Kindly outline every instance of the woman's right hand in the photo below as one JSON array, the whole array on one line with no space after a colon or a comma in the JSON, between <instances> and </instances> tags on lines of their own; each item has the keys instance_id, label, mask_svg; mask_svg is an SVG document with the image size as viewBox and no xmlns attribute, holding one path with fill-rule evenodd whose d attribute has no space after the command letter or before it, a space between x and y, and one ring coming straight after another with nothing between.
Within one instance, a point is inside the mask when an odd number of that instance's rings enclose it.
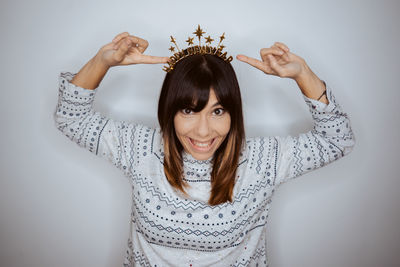
<instances>
[{"instance_id":1,"label":"woman's right hand","mask_svg":"<svg viewBox=\"0 0 400 267\"><path fill-rule=\"evenodd\" d=\"M146 40L130 35L126 32L116 35L111 43L104 45L92 59L82 67L82 68L73 78L70 82L80 87L88 89L93 89L97 88L110 67L122 65L141 64L139 63L149 64L166 63L169 61L169 57L163 57L144 55L143 53L148 46L148 42Z\"/></svg>"},{"instance_id":2,"label":"woman's right hand","mask_svg":"<svg viewBox=\"0 0 400 267\"><path fill-rule=\"evenodd\" d=\"M100 60L108 67L123 65L140 64L150 64L167 63L170 57L162 57L146 55L143 54L149 45L148 41L138 37L131 35L130 36L128 32L124 32L117 35L112 41L112 42L105 45L100 49L97 55Z\"/></svg>"}]
</instances>

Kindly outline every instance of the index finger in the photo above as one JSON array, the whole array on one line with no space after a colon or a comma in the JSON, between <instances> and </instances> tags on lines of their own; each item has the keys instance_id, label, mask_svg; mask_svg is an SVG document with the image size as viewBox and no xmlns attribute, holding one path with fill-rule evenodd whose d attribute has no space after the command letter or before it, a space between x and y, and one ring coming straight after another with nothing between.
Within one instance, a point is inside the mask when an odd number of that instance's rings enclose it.
<instances>
[{"instance_id":1,"label":"index finger","mask_svg":"<svg viewBox=\"0 0 400 267\"><path fill-rule=\"evenodd\" d=\"M169 59L169 57L149 56L151 55L141 55L140 59L140 63L149 64L158 64L167 63Z\"/></svg>"},{"instance_id":2,"label":"index finger","mask_svg":"<svg viewBox=\"0 0 400 267\"><path fill-rule=\"evenodd\" d=\"M246 63L247 63L252 66L262 71L265 71L265 67L263 63L259 60L254 58L243 55L237 55L237 59Z\"/></svg>"}]
</instances>

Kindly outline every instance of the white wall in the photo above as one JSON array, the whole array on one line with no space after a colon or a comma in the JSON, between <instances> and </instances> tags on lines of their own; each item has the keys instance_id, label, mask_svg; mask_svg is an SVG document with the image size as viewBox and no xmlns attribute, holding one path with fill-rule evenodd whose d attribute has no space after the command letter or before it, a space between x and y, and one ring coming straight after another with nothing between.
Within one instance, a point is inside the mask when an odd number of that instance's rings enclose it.
<instances>
[{"instance_id":1,"label":"white wall","mask_svg":"<svg viewBox=\"0 0 400 267\"><path fill-rule=\"evenodd\" d=\"M357 142L354 152L335 163L283 185L275 194L269 222L268 251L272 267L323 266L359 267L372 266L400 266L400 234L400 203L398 166L400 118L397 105L399 98L398 74L400 67L399 42L399 1L191 1L34 1L10 0L0 2L1 126L0 151L0 265L5 267L96 266L121 266L129 230L130 188L127 179L110 164L73 144L55 128L52 116L56 106L58 76L61 71L77 72L100 48L118 33L126 31L149 40L148 54L169 56L170 35L174 35L181 46L198 24L214 37L226 32L225 48L233 57L240 53L258 57L260 49L281 40L306 60L313 70L333 88L337 98L351 118ZM310 129L311 119L294 82L271 77L234 59L233 63L242 90L248 136L296 134ZM142 122L155 127L158 93L165 75L160 64L112 68L101 85L96 100L96 109L113 118Z\"/></svg>"}]
</instances>

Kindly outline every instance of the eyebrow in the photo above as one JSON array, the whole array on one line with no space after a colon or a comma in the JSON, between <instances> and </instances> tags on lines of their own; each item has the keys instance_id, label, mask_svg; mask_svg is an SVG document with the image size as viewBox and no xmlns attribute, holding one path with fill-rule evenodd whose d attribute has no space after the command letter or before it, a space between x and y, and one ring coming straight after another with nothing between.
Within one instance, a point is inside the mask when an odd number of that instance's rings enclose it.
<instances>
[{"instance_id":1,"label":"eyebrow","mask_svg":"<svg viewBox=\"0 0 400 267\"><path fill-rule=\"evenodd\" d=\"M219 105L223 106L219 103L221 102L217 102L213 104L212 107L214 107Z\"/></svg>"}]
</instances>

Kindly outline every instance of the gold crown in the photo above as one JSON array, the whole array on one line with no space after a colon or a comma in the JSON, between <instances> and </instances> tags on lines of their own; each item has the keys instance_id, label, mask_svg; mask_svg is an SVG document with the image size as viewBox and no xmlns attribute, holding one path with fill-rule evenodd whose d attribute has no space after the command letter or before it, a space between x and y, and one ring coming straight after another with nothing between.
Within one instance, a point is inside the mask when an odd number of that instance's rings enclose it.
<instances>
[{"instance_id":1,"label":"gold crown","mask_svg":"<svg viewBox=\"0 0 400 267\"><path fill-rule=\"evenodd\" d=\"M206 42L205 43L209 45L201 45L201 38L205 32L204 33L199 24L195 32L192 32L199 38L199 45L193 45L193 41L194 37L188 37L188 40L186 40L189 46L185 50L180 50L173 36L171 36L171 42L175 45L178 50L175 54L170 57L170 61L168 62L168 66L164 66L163 71L169 72L174 69L175 64L184 58L197 54L208 54L215 55L227 62L234 60L232 56L227 57L227 52L222 53L222 51L225 46L220 44L225 38L225 32L221 37L220 35L220 40L217 47L209 46L214 39L209 36L205 38ZM168 49L172 52L175 52L175 47L172 46Z\"/></svg>"}]
</instances>

